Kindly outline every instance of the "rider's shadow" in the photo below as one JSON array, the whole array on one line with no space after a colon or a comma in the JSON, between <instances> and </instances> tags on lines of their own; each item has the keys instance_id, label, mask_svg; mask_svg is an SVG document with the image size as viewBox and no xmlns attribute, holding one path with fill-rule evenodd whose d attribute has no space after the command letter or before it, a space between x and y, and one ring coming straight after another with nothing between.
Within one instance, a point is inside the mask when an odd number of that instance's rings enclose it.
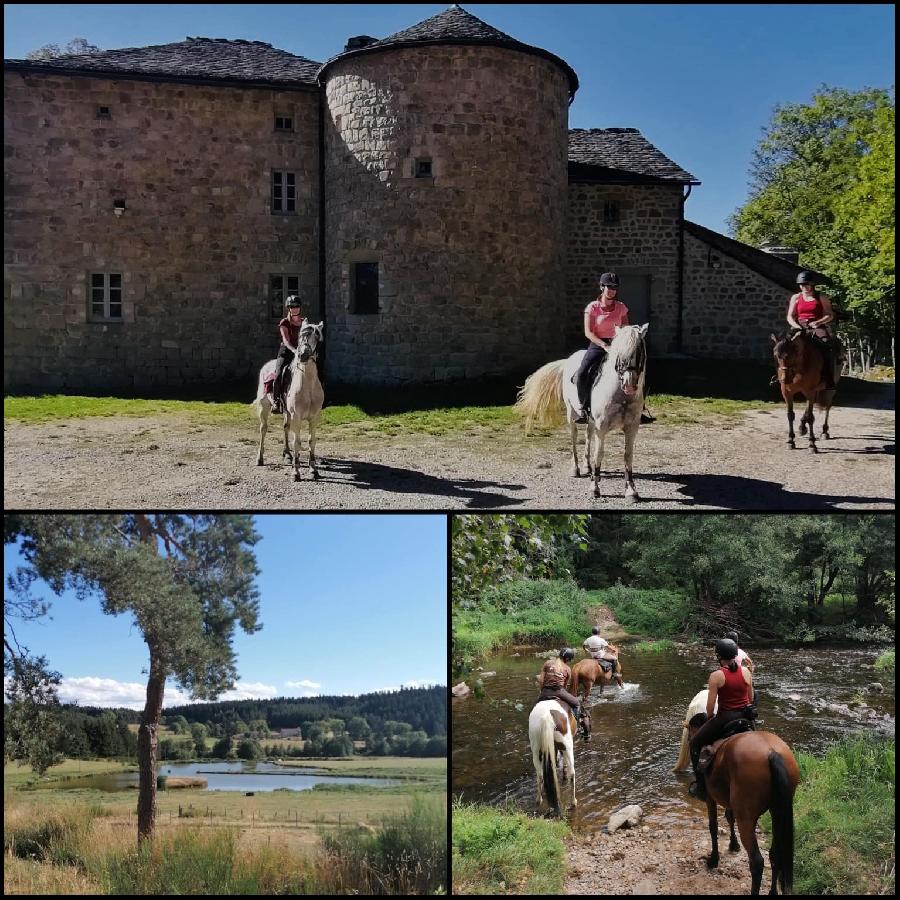
<instances>
[{"instance_id":1,"label":"rider's shadow","mask_svg":"<svg viewBox=\"0 0 900 900\"><path fill-rule=\"evenodd\" d=\"M460 478L449 479L409 469L398 468L381 464L347 459L324 458L318 459L320 477L318 481L397 493L422 494L462 500L468 508L488 509L522 504L525 500L509 496L498 491L525 491L525 485ZM485 490L496 487L497 491Z\"/></svg>"}]
</instances>

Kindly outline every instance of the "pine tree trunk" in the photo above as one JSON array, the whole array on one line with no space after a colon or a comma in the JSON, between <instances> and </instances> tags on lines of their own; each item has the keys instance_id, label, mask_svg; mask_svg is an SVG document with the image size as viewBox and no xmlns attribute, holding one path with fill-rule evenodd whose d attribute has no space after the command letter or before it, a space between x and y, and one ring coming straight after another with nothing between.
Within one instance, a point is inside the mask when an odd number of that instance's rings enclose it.
<instances>
[{"instance_id":1,"label":"pine tree trunk","mask_svg":"<svg viewBox=\"0 0 900 900\"><path fill-rule=\"evenodd\" d=\"M157 817L157 760L159 723L163 701L165 682L165 675L156 652L151 646L151 660L150 675L147 686L147 696L138 735L139 790L138 805L138 842L152 839Z\"/></svg>"}]
</instances>

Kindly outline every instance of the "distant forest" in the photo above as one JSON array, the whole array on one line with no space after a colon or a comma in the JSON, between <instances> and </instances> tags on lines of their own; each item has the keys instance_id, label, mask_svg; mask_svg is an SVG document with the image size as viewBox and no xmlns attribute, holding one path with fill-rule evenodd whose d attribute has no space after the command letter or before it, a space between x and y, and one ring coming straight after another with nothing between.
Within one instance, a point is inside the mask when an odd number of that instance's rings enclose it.
<instances>
[{"instance_id":1,"label":"distant forest","mask_svg":"<svg viewBox=\"0 0 900 900\"><path fill-rule=\"evenodd\" d=\"M354 755L447 756L447 694L445 686L425 688L404 688L397 692L348 696L229 701L168 707L160 720L177 738L161 737L159 759L220 758L235 756L251 759L266 756L349 756ZM140 723L141 711L123 708L113 709L64 705L57 710L62 726L57 751L70 758L113 757L136 757L137 735L127 726ZM265 742L278 740L280 728L301 728L304 745L269 745ZM207 738L219 739L211 749L207 749ZM364 742L363 748L353 742Z\"/></svg>"}]
</instances>

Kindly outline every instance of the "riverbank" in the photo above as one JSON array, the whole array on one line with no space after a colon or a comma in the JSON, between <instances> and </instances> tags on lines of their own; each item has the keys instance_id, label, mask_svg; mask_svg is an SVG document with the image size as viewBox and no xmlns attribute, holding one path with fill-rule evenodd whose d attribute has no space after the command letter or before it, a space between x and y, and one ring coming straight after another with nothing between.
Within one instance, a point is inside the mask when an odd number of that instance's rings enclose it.
<instances>
[{"instance_id":1,"label":"riverbank","mask_svg":"<svg viewBox=\"0 0 900 900\"><path fill-rule=\"evenodd\" d=\"M612 834L573 832L565 822L551 821L487 806L458 804L454 807L453 840L453 884L455 893L536 893L657 895L664 894L730 895L749 892L750 878L746 852L728 852L728 827L723 817L719 821L720 866L709 872L704 861L711 848L705 815L660 827L623 829ZM894 894L894 789L895 741L859 737L839 742L823 755L797 754L802 776L794 801L795 844L794 894ZM761 817L757 835L766 861L761 892L768 892L771 875L768 859L770 816Z\"/></svg>"}]
</instances>

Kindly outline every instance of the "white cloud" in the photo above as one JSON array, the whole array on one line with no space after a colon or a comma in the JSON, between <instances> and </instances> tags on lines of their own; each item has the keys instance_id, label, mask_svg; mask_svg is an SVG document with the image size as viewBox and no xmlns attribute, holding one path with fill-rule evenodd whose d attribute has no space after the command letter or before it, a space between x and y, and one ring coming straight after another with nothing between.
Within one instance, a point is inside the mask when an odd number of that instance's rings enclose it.
<instances>
[{"instance_id":1,"label":"white cloud","mask_svg":"<svg viewBox=\"0 0 900 900\"><path fill-rule=\"evenodd\" d=\"M234 689L222 693L217 699L225 701L252 699L268 699L278 696L278 692L275 686L262 683L253 683L237 681Z\"/></svg>"},{"instance_id":2,"label":"white cloud","mask_svg":"<svg viewBox=\"0 0 900 900\"><path fill-rule=\"evenodd\" d=\"M77 703L82 706L111 707L124 707L132 709L143 709L146 701L146 683L122 682L114 679L88 676L63 678L58 690L60 701L66 703ZM187 702L187 696L173 687L167 686L164 697L164 706L178 705Z\"/></svg>"},{"instance_id":3,"label":"white cloud","mask_svg":"<svg viewBox=\"0 0 900 900\"><path fill-rule=\"evenodd\" d=\"M298 681L291 681L285 682L285 687L292 692L291 696L308 697L317 696L321 694L321 684L305 679Z\"/></svg>"}]
</instances>

